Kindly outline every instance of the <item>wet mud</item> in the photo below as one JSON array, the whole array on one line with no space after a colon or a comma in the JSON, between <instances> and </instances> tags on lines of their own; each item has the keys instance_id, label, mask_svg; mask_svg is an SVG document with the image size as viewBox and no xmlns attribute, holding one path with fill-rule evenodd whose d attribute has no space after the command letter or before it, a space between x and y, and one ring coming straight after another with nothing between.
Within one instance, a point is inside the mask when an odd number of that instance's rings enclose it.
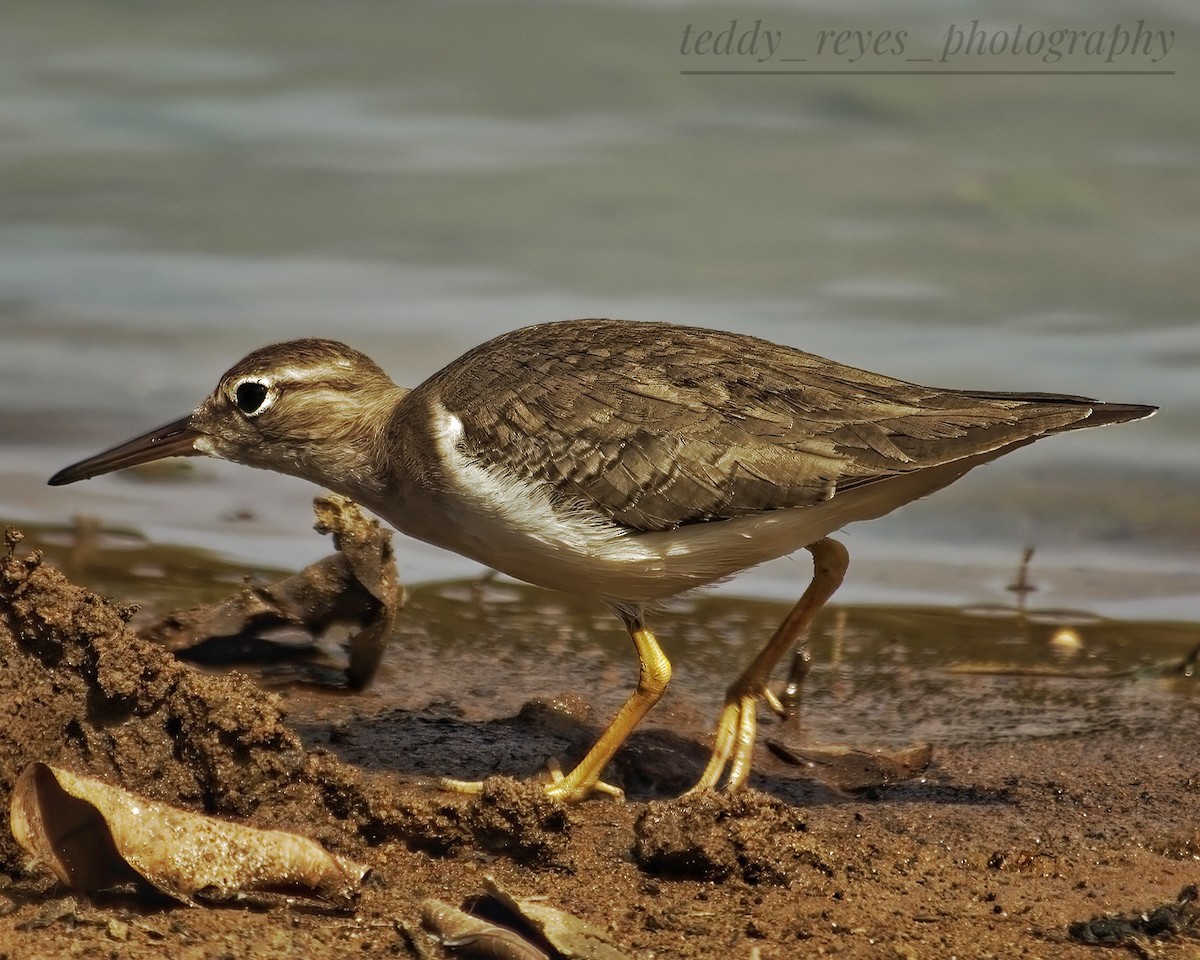
<instances>
[{"instance_id":1,"label":"wet mud","mask_svg":"<svg viewBox=\"0 0 1200 960\"><path fill-rule=\"evenodd\" d=\"M268 665L221 671L185 664L130 629L132 610L75 585L19 544L0 563L0 799L3 808L24 765L38 760L106 780L166 802L264 827L297 830L374 870L353 907L342 909L263 895L218 908L183 908L118 891L89 895L68 891L29 864L6 830L0 836L0 955L15 959L70 957L451 957L421 925L422 905L433 898L454 905L482 894L490 877L514 896L547 903L594 926L630 957L1094 957L1098 951L1072 925L1174 903L1200 876L1200 695L1167 654L1187 655L1189 626L1164 627L1161 656L1119 624L1095 625L1138 651L1135 668L1095 658L1060 666L1041 647L1040 673L1008 655L923 667L946 655L895 639L902 629L926 633L937 613L835 612L824 625L799 727L764 721L763 740L826 742L866 749L932 741L933 765L916 778L847 789L760 746L752 789L735 796L676 797L702 769L721 683L735 652L669 649L680 668L697 666L616 758L610 778L624 785L630 800L597 799L567 808L545 799L535 785L547 757L575 761L632 682L632 661L615 640L611 659L596 614L555 597L528 605L525 592L471 584L414 592L372 687L362 694L297 682ZM1200 946L1182 905L1169 923L1120 930L1122 948L1157 956L1194 957ZM754 634L780 610L722 601L690 607L691 633ZM443 792L430 781L437 775L487 779L477 797ZM981 644L992 619L955 620L958 644ZM871 663L832 661L862 641ZM493 643L499 622L509 623L511 643Z\"/></svg>"}]
</instances>

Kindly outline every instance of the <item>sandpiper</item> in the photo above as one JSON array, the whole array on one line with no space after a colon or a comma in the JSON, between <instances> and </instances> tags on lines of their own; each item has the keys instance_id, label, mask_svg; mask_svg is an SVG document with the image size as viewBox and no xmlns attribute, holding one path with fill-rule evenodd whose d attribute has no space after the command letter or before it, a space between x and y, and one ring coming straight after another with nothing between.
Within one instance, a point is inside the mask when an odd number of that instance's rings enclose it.
<instances>
[{"instance_id":1,"label":"sandpiper","mask_svg":"<svg viewBox=\"0 0 1200 960\"><path fill-rule=\"evenodd\" d=\"M462 554L526 582L600 599L624 621L638 654L640 673L636 688L582 761L546 788L549 795L573 801L602 786L600 777L616 751L665 690L672 668L643 617L647 605L806 547L815 561L812 581L778 630L727 690L710 759L694 789L740 788L751 770L758 700L782 710L768 686L770 673L842 582L849 553L829 535L852 521L872 519L946 486L973 468L1052 433L1141 419L1155 413L1154 406L1106 403L1078 396L928 388L852 367L747 335L666 324L589 319L527 326L477 346L412 390L398 386L368 357L335 340L301 339L262 347L233 366L194 413L61 470L48 481L57 486L168 456L206 455L303 477L355 499L406 534Z\"/></svg>"}]
</instances>

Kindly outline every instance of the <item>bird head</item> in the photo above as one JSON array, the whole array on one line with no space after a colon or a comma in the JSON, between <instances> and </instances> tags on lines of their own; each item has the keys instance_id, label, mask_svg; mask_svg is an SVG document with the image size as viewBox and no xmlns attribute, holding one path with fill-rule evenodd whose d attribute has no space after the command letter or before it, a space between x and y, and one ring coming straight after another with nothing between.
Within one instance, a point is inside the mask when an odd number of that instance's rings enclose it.
<instances>
[{"instance_id":1,"label":"bird head","mask_svg":"<svg viewBox=\"0 0 1200 960\"><path fill-rule=\"evenodd\" d=\"M65 484L169 457L204 455L303 477L351 495L375 489L380 482L378 445L383 442L389 413L405 393L367 356L335 340L301 339L266 346L250 353L222 376L215 390L192 413L60 470L48 481L52 486Z\"/></svg>"}]
</instances>

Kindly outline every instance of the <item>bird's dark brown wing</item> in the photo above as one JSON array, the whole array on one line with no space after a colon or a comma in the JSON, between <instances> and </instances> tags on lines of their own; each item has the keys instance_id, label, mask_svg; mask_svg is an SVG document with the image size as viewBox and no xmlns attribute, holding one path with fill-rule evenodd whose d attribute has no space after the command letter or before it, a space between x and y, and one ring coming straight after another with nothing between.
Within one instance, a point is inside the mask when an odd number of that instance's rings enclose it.
<instances>
[{"instance_id":1,"label":"bird's dark brown wing","mask_svg":"<svg viewBox=\"0 0 1200 960\"><path fill-rule=\"evenodd\" d=\"M479 460L530 480L549 482L564 499L582 502L635 530L661 530L688 523L822 502L853 486L1002 448L1018 441L1071 427L1089 416L1094 402L1076 397L997 395L930 389L850 367L749 336L661 324L605 320L582 320L536 326L506 334L474 349L417 388L413 395L434 395L464 422L463 449Z\"/></svg>"}]
</instances>

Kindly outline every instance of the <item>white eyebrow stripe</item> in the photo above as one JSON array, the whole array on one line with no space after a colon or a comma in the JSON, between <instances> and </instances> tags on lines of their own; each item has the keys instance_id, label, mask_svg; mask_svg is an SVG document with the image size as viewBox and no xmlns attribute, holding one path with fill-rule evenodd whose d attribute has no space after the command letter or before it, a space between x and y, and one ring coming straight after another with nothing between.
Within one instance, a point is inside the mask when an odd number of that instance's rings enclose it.
<instances>
[{"instance_id":1,"label":"white eyebrow stripe","mask_svg":"<svg viewBox=\"0 0 1200 960\"><path fill-rule=\"evenodd\" d=\"M277 380L289 382L306 382L328 376L329 370L325 368L309 366L301 367L286 367L278 371Z\"/></svg>"},{"instance_id":2,"label":"white eyebrow stripe","mask_svg":"<svg viewBox=\"0 0 1200 960\"><path fill-rule=\"evenodd\" d=\"M276 369L269 373L253 374L248 374L238 378L234 383L238 385L248 382L260 383L268 387L272 387L280 383L306 383L329 378L331 373L340 374L340 368L336 373L327 367L313 366L290 366ZM349 368L350 363L340 364L336 366Z\"/></svg>"}]
</instances>

